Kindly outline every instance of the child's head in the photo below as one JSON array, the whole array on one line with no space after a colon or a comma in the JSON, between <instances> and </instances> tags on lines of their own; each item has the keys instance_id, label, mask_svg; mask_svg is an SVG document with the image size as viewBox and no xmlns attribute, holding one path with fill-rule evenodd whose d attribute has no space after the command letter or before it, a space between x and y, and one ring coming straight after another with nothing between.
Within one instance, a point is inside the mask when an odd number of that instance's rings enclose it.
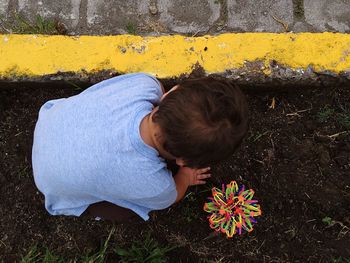
<instances>
[{"instance_id":1,"label":"child's head","mask_svg":"<svg viewBox=\"0 0 350 263\"><path fill-rule=\"evenodd\" d=\"M239 89L227 81L222 81L209 78L188 80L178 85L176 89L165 96L162 100L157 111L153 115L152 119L160 128L163 140L163 148L174 157L182 159L187 166L192 167L205 167L226 158L231 155L240 144L247 131L248 125L248 111L245 97Z\"/></svg>"}]
</instances>

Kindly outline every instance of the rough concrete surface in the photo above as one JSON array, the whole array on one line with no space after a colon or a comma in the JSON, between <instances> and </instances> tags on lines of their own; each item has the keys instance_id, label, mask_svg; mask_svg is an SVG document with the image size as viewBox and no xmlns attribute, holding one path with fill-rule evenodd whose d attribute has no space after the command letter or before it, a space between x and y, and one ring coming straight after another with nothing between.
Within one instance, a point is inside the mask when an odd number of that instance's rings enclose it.
<instances>
[{"instance_id":1,"label":"rough concrete surface","mask_svg":"<svg viewBox=\"0 0 350 263\"><path fill-rule=\"evenodd\" d=\"M212 27L214 23L220 16L220 11L221 5L212 0L192 0L189 8L189 1L183 0L175 1L163 0L159 0L158 4L160 15L160 22L169 29L174 32L184 33L188 34L193 33L206 32Z\"/></svg>"},{"instance_id":2,"label":"rough concrete surface","mask_svg":"<svg viewBox=\"0 0 350 263\"><path fill-rule=\"evenodd\" d=\"M88 31L90 34L94 34L98 33L103 34L123 34L127 33L127 30L136 30L136 25L140 26L144 26L148 22L149 18L149 7L150 1L148 0L115 1L105 0L100 1L88 0L87 3L87 19Z\"/></svg>"},{"instance_id":3,"label":"rough concrete surface","mask_svg":"<svg viewBox=\"0 0 350 263\"><path fill-rule=\"evenodd\" d=\"M293 23L293 4L292 0L279 1L279 0L262 1L250 0L227 0L228 8L228 28L236 31L253 32L261 32L265 31L272 32L282 32L287 30L283 24L290 25Z\"/></svg>"},{"instance_id":4,"label":"rough concrete surface","mask_svg":"<svg viewBox=\"0 0 350 263\"><path fill-rule=\"evenodd\" d=\"M8 2L10 1L6 0L6 1L1 0L0 3L0 16L5 16L7 12L8 6Z\"/></svg>"},{"instance_id":5,"label":"rough concrete surface","mask_svg":"<svg viewBox=\"0 0 350 263\"><path fill-rule=\"evenodd\" d=\"M0 22L0 32L5 32L2 26L5 21L10 21L17 14L33 22L37 15L50 19L56 19L66 26L68 35L80 35L89 34L98 35L121 34L128 33L145 35L170 34L178 33L191 35L216 34L227 32L322 32L326 31L350 33L350 0L267 0L263 1L253 0L195 0L189 1L181 0L177 1L167 0L132 0L128 1L114 0L64 0L60 1L40 0L0 0L0 15L4 16Z\"/></svg>"},{"instance_id":6,"label":"rough concrete surface","mask_svg":"<svg viewBox=\"0 0 350 263\"><path fill-rule=\"evenodd\" d=\"M32 20L38 15L45 18L50 19L56 19L63 22L64 24L70 32L74 32L79 20L79 1L71 0L60 1L40 0L19 0L18 3L18 11L24 18L28 20Z\"/></svg>"},{"instance_id":7,"label":"rough concrete surface","mask_svg":"<svg viewBox=\"0 0 350 263\"><path fill-rule=\"evenodd\" d=\"M327 0L304 0L304 4L305 16L306 22L313 26L317 31L331 31L350 32L350 0L335 0L331 1Z\"/></svg>"}]
</instances>

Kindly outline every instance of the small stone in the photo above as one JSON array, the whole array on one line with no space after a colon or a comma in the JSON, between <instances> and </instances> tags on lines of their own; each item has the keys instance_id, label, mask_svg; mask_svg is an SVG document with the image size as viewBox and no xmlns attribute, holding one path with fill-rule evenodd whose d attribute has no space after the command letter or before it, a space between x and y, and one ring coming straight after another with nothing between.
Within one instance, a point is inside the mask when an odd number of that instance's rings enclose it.
<instances>
[{"instance_id":1,"label":"small stone","mask_svg":"<svg viewBox=\"0 0 350 263\"><path fill-rule=\"evenodd\" d=\"M267 11L264 11L263 14L265 16L267 16L268 12L267 14Z\"/></svg>"},{"instance_id":2,"label":"small stone","mask_svg":"<svg viewBox=\"0 0 350 263\"><path fill-rule=\"evenodd\" d=\"M149 10L152 15L156 15L158 12L157 6L155 5L150 5L149 8Z\"/></svg>"}]
</instances>

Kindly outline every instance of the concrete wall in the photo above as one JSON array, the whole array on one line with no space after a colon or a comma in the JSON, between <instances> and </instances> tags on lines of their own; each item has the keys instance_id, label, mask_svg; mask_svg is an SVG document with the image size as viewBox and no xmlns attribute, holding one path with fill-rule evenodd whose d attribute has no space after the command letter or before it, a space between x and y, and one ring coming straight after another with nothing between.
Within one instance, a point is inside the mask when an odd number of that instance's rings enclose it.
<instances>
[{"instance_id":1,"label":"concrete wall","mask_svg":"<svg viewBox=\"0 0 350 263\"><path fill-rule=\"evenodd\" d=\"M217 34L227 32L322 32L326 31L350 33L350 0L219 0L131 0L127 1L109 0L63 0L59 1L49 0L0 0L0 32L12 31L5 22L11 21L16 13L29 20L34 21L37 15L59 21L66 27L68 35L81 35L85 34L96 35L134 33L143 35L174 34L200 35L207 34Z\"/></svg>"}]
</instances>

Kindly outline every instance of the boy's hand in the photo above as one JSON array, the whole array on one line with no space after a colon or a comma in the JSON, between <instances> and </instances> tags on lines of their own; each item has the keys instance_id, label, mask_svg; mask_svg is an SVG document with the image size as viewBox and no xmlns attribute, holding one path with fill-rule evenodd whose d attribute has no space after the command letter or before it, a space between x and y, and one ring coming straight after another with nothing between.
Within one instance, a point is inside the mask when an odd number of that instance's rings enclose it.
<instances>
[{"instance_id":1,"label":"boy's hand","mask_svg":"<svg viewBox=\"0 0 350 263\"><path fill-rule=\"evenodd\" d=\"M176 202L180 201L183 197L185 194L188 187L192 185L204 184L206 183L204 179L211 177L211 174L207 172L210 170L210 167L205 168L201 169L194 169L187 167L180 167L179 171L178 172L174 177L174 178L176 185L177 195Z\"/></svg>"},{"instance_id":2,"label":"boy's hand","mask_svg":"<svg viewBox=\"0 0 350 263\"><path fill-rule=\"evenodd\" d=\"M188 184L189 186L196 185L205 184L206 182L207 181L203 180L211 177L211 175L208 171L210 170L210 167L199 169L195 169L187 167L181 167L179 171L179 173L181 173L185 174L188 180Z\"/></svg>"}]
</instances>

